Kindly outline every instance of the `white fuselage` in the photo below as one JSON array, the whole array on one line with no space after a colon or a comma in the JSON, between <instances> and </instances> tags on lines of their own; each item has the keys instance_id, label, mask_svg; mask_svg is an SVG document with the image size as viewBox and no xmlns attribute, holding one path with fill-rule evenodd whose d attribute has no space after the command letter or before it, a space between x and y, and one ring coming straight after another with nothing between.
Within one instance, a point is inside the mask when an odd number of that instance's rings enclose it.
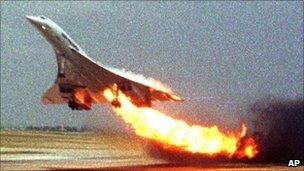
<instances>
[{"instance_id":1,"label":"white fuselage","mask_svg":"<svg viewBox=\"0 0 304 171\"><path fill-rule=\"evenodd\" d=\"M39 31L53 47L57 54L69 54L70 48L71 47L78 51L79 52L84 55L86 55L86 54L75 42L65 31L54 22L51 20L43 16L29 16L25 17L31 22L31 24L35 26Z\"/></svg>"},{"instance_id":2,"label":"white fuselage","mask_svg":"<svg viewBox=\"0 0 304 171\"><path fill-rule=\"evenodd\" d=\"M51 20L42 16L27 16L27 18L33 26L37 28L40 32L52 46L55 51L58 65L58 74L55 83L45 94L44 98L46 103L56 103L63 102L68 103L72 109L84 109L89 110L93 102L102 103L106 101L103 95L102 91L107 88L112 88L115 84L118 88L112 91L122 90L136 106L151 106L151 101L163 100L161 101L170 100L181 101L181 99L171 95L169 90L158 87L160 86L155 86L155 81L151 82L143 77L135 77L123 71L121 72L113 68L104 66L94 61L86 55L86 54L70 37L64 30ZM117 106L114 102L113 106Z\"/></svg>"}]
</instances>

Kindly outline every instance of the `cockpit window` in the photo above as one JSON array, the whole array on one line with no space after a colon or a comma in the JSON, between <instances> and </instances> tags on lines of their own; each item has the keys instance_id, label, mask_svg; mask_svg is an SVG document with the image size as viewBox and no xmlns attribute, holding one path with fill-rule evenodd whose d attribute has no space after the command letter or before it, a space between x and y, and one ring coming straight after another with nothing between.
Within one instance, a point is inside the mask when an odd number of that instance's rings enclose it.
<instances>
[{"instance_id":1,"label":"cockpit window","mask_svg":"<svg viewBox=\"0 0 304 171\"><path fill-rule=\"evenodd\" d=\"M43 16L39 17L42 19L47 19Z\"/></svg>"},{"instance_id":2,"label":"cockpit window","mask_svg":"<svg viewBox=\"0 0 304 171\"><path fill-rule=\"evenodd\" d=\"M79 51L79 49L75 43L69 38L68 37L66 34L62 33L63 38L65 38L70 44L72 46L77 50Z\"/></svg>"}]
</instances>

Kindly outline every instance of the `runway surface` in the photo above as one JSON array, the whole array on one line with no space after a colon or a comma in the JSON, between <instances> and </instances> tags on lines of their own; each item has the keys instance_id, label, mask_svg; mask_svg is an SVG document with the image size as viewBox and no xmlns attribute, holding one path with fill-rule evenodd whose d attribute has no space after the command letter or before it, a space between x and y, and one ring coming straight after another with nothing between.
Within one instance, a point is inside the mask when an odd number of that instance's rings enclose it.
<instances>
[{"instance_id":1,"label":"runway surface","mask_svg":"<svg viewBox=\"0 0 304 171\"><path fill-rule=\"evenodd\" d=\"M1 170L64 170L68 169L73 170L89 169L108 170L284 170L288 169L295 170L303 170L303 167L291 168L284 166L275 166L271 164L267 165L256 165L243 163L231 164L209 164L203 163L200 165L192 165L176 163L170 163L161 159L155 159L146 154L144 148L145 144L127 135L120 135L96 133L81 133L77 132L73 133L61 132L41 132L19 131L1 131Z\"/></svg>"}]
</instances>

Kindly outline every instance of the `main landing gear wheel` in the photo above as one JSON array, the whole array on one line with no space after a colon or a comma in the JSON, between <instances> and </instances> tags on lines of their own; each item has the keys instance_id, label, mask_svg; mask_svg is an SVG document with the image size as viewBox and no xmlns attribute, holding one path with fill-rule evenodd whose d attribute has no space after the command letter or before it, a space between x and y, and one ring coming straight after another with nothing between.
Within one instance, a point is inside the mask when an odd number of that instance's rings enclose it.
<instances>
[{"instance_id":1,"label":"main landing gear wheel","mask_svg":"<svg viewBox=\"0 0 304 171\"><path fill-rule=\"evenodd\" d=\"M119 107L117 108L121 107L121 103L116 99L114 99L111 103L114 107Z\"/></svg>"},{"instance_id":2,"label":"main landing gear wheel","mask_svg":"<svg viewBox=\"0 0 304 171\"><path fill-rule=\"evenodd\" d=\"M114 84L114 90L112 90L115 97L115 99L110 103L116 108L117 107L121 107L121 103L118 101L118 96L119 94L117 84Z\"/></svg>"}]
</instances>

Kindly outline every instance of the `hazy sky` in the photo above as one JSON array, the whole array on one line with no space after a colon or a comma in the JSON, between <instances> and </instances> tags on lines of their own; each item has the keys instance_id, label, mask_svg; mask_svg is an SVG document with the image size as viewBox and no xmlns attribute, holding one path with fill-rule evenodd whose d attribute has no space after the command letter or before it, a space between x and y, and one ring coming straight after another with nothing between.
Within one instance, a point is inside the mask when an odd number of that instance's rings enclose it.
<instances>
[{"instance_id":1,"label":"hazy sky","mask_svg":"<svg viewBox=\"0 0 304 171\"><path fill-rule=\"evenodd\" d=\"M245 116L248 105L259 99L269 95L290 98L295 98L303 96L303 2L278 2L271 1L267 2L1 2L1 125L23 127L29 125L89 125L100 128L118 128L121 121L114 117L109 105L94 106L93 111L72 111L67 105L57 106L44 106L41 102L41 97L44 91L53 83L56 76L57 68L54 52L51 47L31 24L26 20L25 15L43 15L53 20L67 32L82 48L91 58L102 63L127 70L160 80L168 85L179 95L186 99L185 103L171 104L173 103L158 104L157 107L174 115L186 115L198 120L211 120L215 118L224 121L236 121Z\"/></svg>"}]
</instances>

